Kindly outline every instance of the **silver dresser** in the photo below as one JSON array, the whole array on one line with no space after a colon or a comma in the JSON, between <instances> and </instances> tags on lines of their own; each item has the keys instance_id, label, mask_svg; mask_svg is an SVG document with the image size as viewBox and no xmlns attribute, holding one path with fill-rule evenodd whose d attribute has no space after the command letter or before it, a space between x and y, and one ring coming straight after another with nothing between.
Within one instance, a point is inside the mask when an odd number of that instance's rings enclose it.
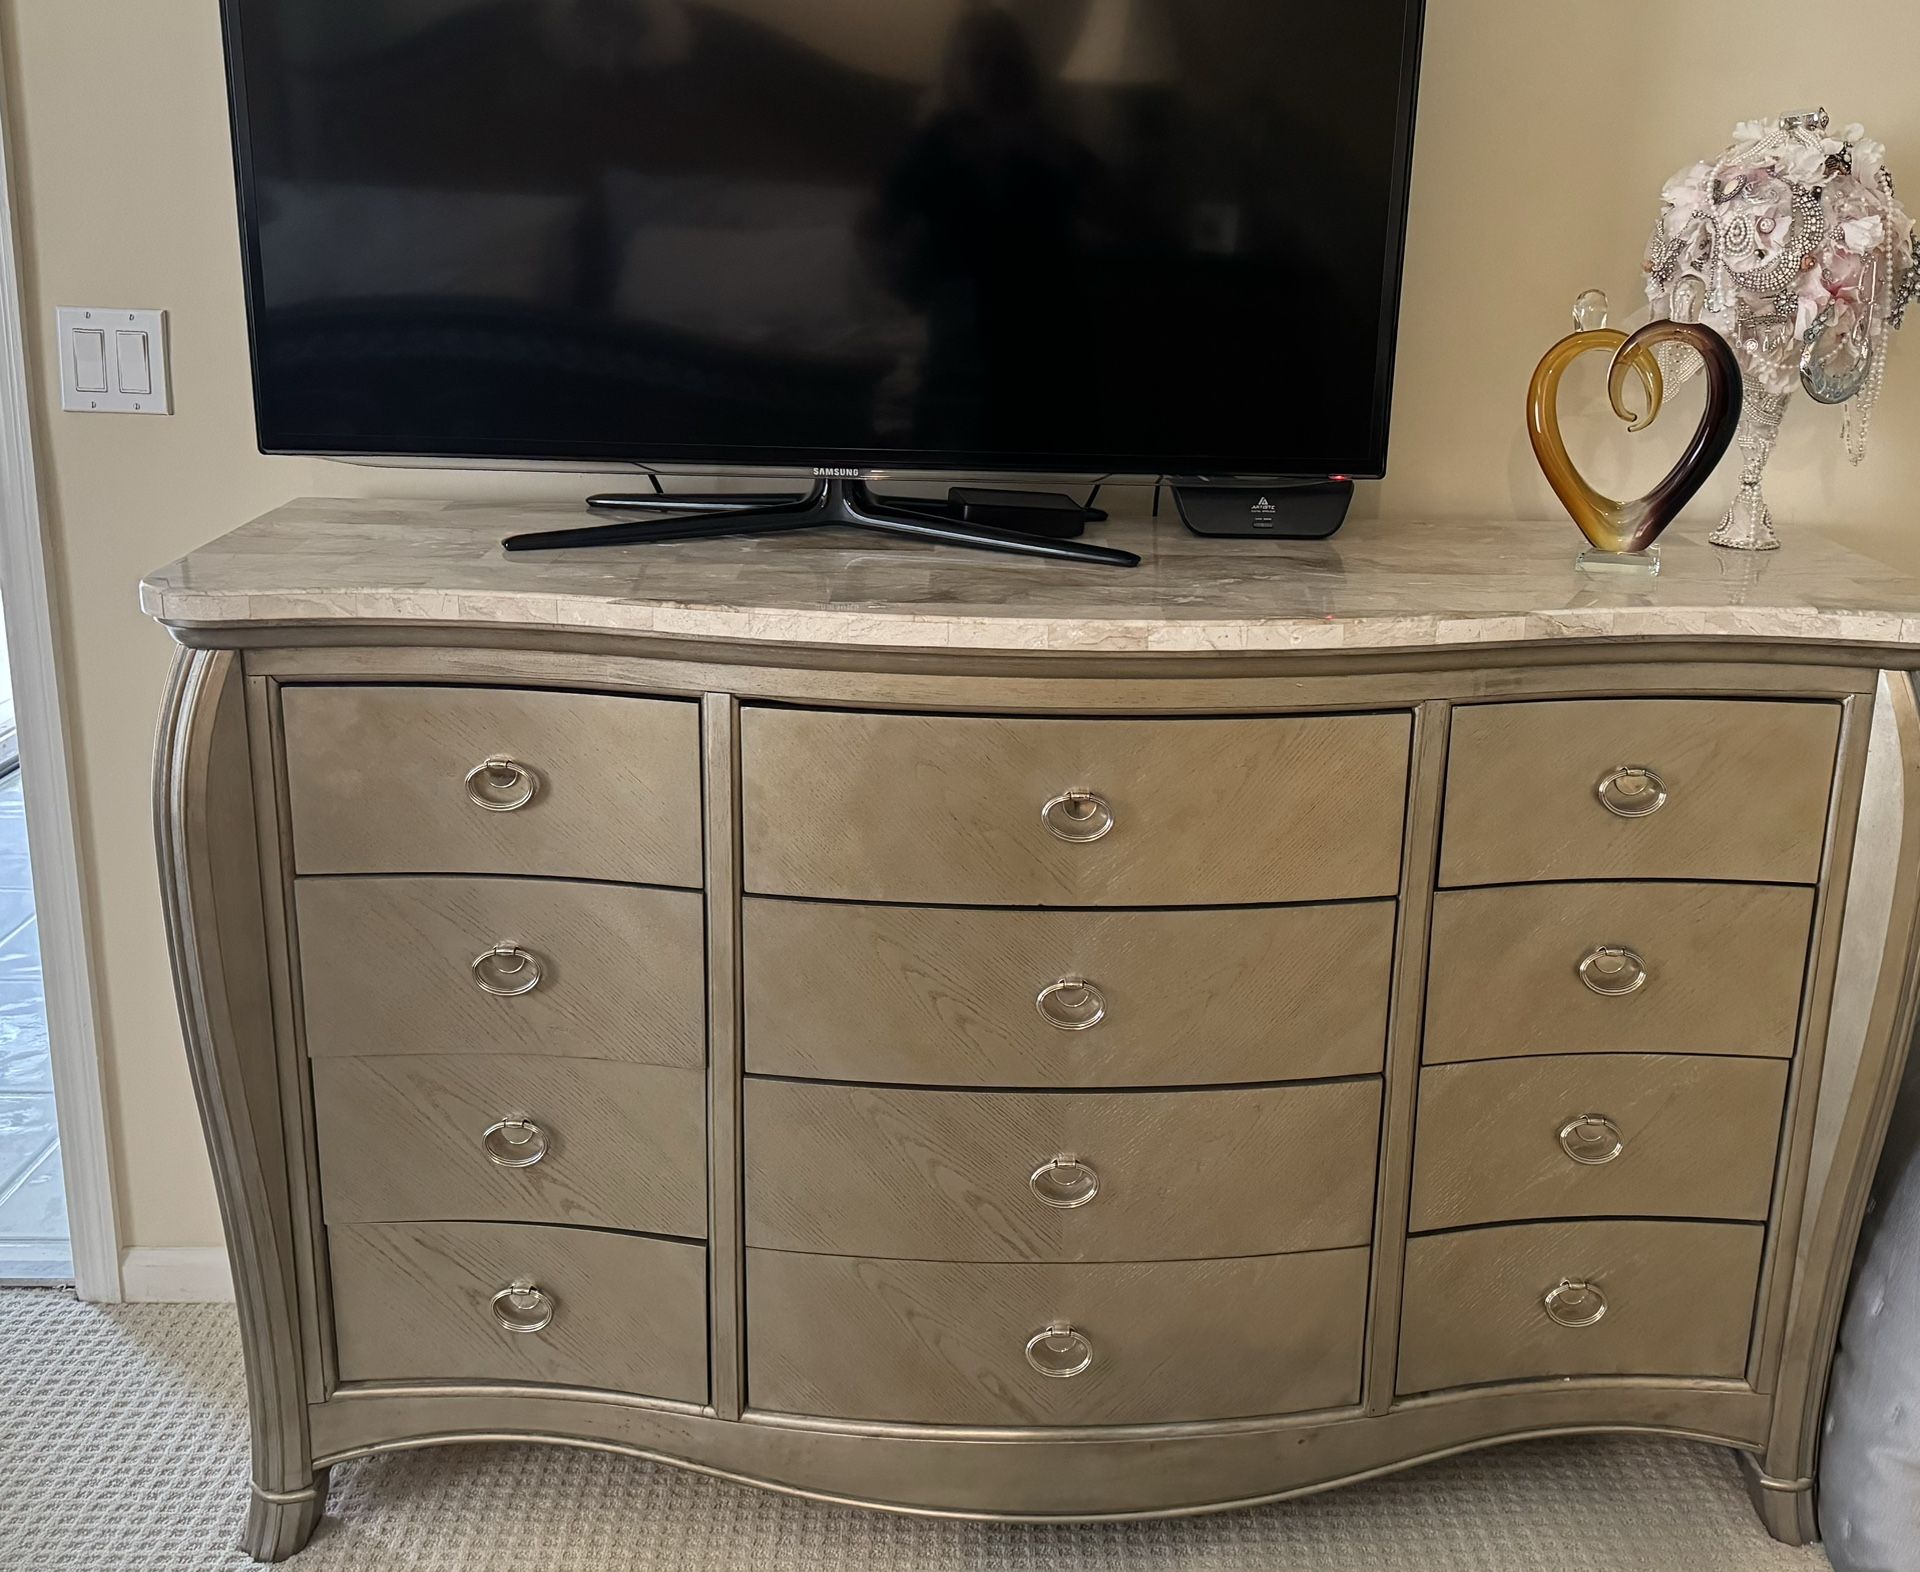
<instances>
[{"instance_id":1,"label":"silver dresser","mask_svg":"<svg viewBox=\"0 0 1920 1572\"><path fill-rule=\"evenodd\" d=\"M143 601L182 644L160 729L156 816L181 1010L231 1249L253 1401L253 1555L297 1552L323 1509L329 1466L396 1446L515 1437L606 1447L808 1495L907 1511L1039 1519L1178 1514L1276 1499L1503 1438L1585 1430L1658 1430L1739 1448L1769 1530L1808 1540L1820 1406L1852 1245L1915 1016L1920 896L1920 585L1816 539L1759 564L1678 542L1661 579L1621 592L1573 573L1568 531L1512 524L1359 525L1331 545L1211 544L1138 520L1115 530L1149 559L1135 575L827 540L504 558L497 539L546 519L527 510L298 503L149 578Z\"/></svg>"}]
</instances>

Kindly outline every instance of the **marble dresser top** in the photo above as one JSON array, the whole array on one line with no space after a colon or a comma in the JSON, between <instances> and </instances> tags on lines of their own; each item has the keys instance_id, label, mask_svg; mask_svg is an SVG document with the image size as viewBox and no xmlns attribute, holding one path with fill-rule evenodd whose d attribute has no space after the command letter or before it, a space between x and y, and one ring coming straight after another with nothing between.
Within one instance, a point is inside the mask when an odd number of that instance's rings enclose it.
<instances>
[{"instance_id":1,"label":"marble dresser top","mask_svg":"<svg viewBox=\"0 0 1920 1572\"><path fill-rule=\"evenodd\" d=\"M1754 556L1706 546L1702 527L1679 525L1664 543L1660 577L1597 577L1574 570L1578 534L1565 522L1357 522L1330 542L1209 541L1191 535L1173 518L1120 517L1087 537L1140 552L1144 564L1130 571L965 551L848 532L508 556L498 544L508 533L582 523L577 507L319 500L292 503L147 576L140 603L151 616L182 631L278 624L473 624L757 642L918 649L1121 651L1385 650L1468 643L1722 637L1920 646L1920 581L1803 528L1786 530L1783 550Z\"/></svg>"}]
</instances>

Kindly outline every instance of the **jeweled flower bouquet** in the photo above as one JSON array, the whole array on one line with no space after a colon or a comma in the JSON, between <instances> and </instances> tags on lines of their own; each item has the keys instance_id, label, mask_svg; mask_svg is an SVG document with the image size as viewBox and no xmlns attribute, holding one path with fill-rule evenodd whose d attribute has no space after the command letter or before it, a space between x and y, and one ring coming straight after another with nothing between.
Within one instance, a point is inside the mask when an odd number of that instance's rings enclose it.
<instances>
[{"instance_id":1,"label":"jeweled flower bouquet","mask_svg":"<svg viewBox=\"0 0 1920 1572\"><path fill-rule=\"evenodd\" d=\"M1746 396L1739 443L1746 460L1740 491L1713 539L1718 544L1758 550L1777 545L1760 480L1790 396L1798 389L1820 403L1846 405L1845 441L1855 464L1864 459L1873 409L1883 382L1889 341L1920 285L1914 222L1897 199L1884 148L1856 124L1833 136L1825 109L1742 123L1719 158L1689 165L1668 182L1644 264L1652 317L1709 324L1728 340L1740 364ZM1665 368L1681 379L1698 366L1683 349Z\"/></svg>"}]
</instances>

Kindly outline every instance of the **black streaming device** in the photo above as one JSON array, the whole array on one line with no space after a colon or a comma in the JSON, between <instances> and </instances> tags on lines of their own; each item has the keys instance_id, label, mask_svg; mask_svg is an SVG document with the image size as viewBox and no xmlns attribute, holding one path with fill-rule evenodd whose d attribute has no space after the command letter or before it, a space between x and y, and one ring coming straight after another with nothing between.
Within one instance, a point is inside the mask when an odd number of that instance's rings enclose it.
<instances>
[{"instance_id":1,"label":"black streaming device","mask_svg":"<svg viewBox=\"0 0 1920 1572\"><path fill-rule=\"evenodd\" d=\"M948 494L949 510L964 521L1049 538L1075 538L1084 534L1088 520L1106 517L1103 513L1092 512L1064 494L953 487Z\"/></svg>"},{"instance_id":2,"label":"black streaming device","mask_svg":"<svg viewBox=\"0 0 1920 1572\"><path fill-rule=\"evenodd\" d=\"M1323 480L1281 481L1261 486L1176 483L1173 489L1180 515L1190 531L1203 536L1226 538L1269 538L1293 540L1328 539L1342 527L1354 496L1354 482L1344 477Z\"/></svg>"}]
</instances>

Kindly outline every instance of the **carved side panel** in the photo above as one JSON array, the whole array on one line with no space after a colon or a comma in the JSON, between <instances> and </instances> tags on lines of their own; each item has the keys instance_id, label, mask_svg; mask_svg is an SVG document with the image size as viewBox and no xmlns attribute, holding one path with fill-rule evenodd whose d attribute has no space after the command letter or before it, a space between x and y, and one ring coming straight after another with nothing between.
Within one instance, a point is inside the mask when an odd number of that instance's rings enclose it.
<instances>
[{"instance_id":1,"label":"carved side panel","mask_svg":"<svg viewBox=\"0 0 1920 1572\"><path fill-rule=\"evenodd\" d=\"M282 1560L304 1546L324 1506L325 1474L312 1468L291 1234L292 1218L278 1081L242 668L232 651L182 651L176 659L159 730L155 780L156 832L169 941L184 1035L228 1241L250 1394L254 1489L243 1547L258 1560Z\"/></svg>"},{"instance_id":2,"label":"carved side panel","mask_svg":"<svg viewBox=\"0 0 1920 1572\"><path fill-rule=\"evenodd\" d=\"M1802 1544L1816 1537L1813 1480L1828 1373L1866 1201L1912 1037L1920 988L1915 955L1920 946L1920 708L1910 673L1885 672L1879 678L1833 991L1824 1067L1814 1117L1808 1176L1781 1352L1774 1419L1762 1467L1749 1469L1756 1505L1775 1537Z\"/></svg>"}]
</instances>

